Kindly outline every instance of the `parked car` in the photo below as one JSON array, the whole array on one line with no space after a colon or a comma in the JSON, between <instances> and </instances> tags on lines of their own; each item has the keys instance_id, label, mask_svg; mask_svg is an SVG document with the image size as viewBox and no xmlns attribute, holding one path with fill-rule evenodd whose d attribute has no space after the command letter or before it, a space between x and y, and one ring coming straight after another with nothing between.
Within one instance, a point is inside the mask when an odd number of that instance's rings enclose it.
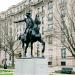
<instances>
[{"instance_id":1,"label":"parked car","mask_svg":"<svg viewBox=\"0 0 75 75\"><path fill-rule=\"evenodd\" d=\"M73 68L67 67L63 67L65 68L62 68L61 72L63 73L70 74L73 72Z\"/></svg>"}]
</instances>

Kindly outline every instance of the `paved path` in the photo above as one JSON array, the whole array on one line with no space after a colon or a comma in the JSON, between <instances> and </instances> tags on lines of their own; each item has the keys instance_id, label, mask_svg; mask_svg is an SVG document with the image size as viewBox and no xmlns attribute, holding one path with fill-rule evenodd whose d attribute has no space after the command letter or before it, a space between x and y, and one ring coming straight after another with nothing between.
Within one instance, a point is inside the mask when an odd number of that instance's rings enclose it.
<instances>
[{"instance_id":1,"label":"paved path","mask_svg":"<svg viewBox=\"0 0 75 75\"><path fill-rule=\"evenodd\" d=\"M75 75L75 74L65 74L53 73L49 73L52 75Z\"/></svg>"}]
</instances>

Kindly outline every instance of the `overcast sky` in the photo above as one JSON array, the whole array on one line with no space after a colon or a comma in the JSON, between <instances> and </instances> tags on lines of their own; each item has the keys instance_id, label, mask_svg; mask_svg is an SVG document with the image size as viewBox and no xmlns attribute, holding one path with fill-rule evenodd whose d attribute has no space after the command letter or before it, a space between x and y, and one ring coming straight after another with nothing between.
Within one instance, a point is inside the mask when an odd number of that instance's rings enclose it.
<instances>
[{"instance_id":1,"label":"overcast sky","mask_svg":"<svg viewBox=\"0 0 75 75\"><path fill-rule=\"evenodd\" d=\"M2 11L6 11L4 10L9 9L7 8L18 3L22 1L23 0L0 0L0 13Z\"/></svg>"}]
</instances>

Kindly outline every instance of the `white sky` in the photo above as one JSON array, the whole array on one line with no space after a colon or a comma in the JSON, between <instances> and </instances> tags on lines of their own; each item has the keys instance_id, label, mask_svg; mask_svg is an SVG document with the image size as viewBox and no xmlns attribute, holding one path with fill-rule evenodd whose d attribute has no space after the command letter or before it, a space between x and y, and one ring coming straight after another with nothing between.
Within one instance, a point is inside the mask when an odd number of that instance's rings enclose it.
<instances>
[{"instance_id":1,"label":"white sky","mask_svg":"<svg viewBox=\"0 0 75 75\"><path fill-rule=\"evenodd\" d=\"M7 10L8 8L9 7L18 3L24 0L0 0L0 12L3 11Z\"/></svg>"}]
</instances>

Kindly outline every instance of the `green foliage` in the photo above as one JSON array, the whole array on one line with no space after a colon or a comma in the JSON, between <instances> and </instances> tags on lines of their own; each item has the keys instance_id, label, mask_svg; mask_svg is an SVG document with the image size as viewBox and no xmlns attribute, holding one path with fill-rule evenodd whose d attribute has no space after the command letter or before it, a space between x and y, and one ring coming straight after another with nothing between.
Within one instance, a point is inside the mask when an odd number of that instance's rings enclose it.
<instances>
[{"instance_id":1,"label":"green foliage","mask_svg":"<svg viewBox=\"0 0 75 75\"><path fill-rule=\"evenodd\" d=\"M48 75L52 75L54 74L50 74Z\"/></svg>"},{"instance_id":2,"label":"green foliage","mask_svg":"<svg viewBox=\"0 0 75 75\"><path fill-rule=\"evenodd\" d=\"M2 64L1 66L0 64L0 68L3 68Z\"/></svg>"}]
</instances>

